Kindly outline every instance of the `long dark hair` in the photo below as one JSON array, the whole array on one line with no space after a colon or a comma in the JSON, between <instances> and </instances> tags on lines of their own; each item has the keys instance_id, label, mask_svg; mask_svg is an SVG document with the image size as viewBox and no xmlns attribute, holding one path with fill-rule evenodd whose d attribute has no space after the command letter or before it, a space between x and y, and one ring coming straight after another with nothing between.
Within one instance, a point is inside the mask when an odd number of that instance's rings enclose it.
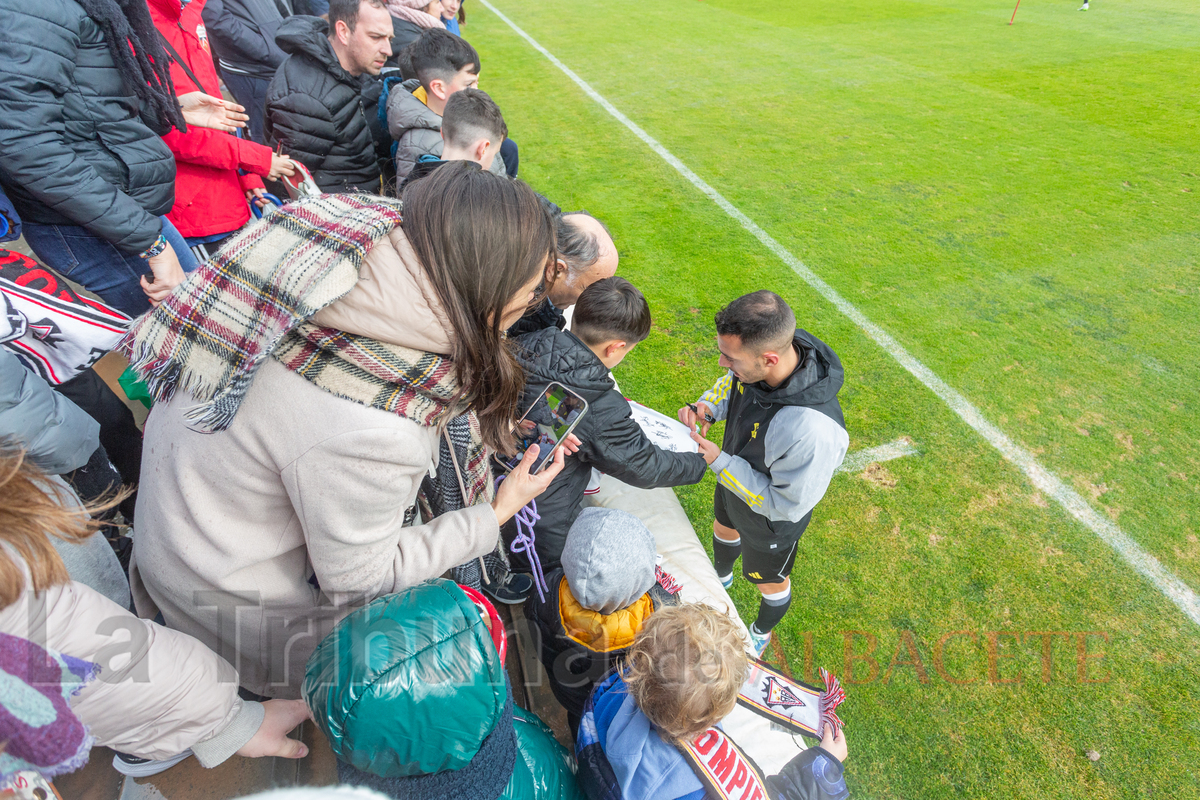
<instances>
[{"instance_id":1,"label":"long dark hair","mask_svg":"<svg viewBox=\"0 0 1200 800\"><path fill-rule=\"evenodd\" d=\"M504 308L557 257L552 219L528 184L487 173L471 162L458 161L445 164L428 176L408 184L403 191L403 230L443 303L455 335L452 355L463 401L469 403L479 416L484 443L503 452L510 451L514 443L511 431L525 377L501 326Z\"/></svg>"},{"instance_id":2,"label":"long dark hair","mask_svg":"<svg viewBox=\"0 0 1200 800\"><path fill-rule=\"evenodd\" d=\"M169 62L158 31L152 21L146 0L77 0L84 10L101 28L126 91L135 94L147 112L142 117L157 135L164 135L172 128L187 131L170 76Z\"/></svg>"}]
</instances>

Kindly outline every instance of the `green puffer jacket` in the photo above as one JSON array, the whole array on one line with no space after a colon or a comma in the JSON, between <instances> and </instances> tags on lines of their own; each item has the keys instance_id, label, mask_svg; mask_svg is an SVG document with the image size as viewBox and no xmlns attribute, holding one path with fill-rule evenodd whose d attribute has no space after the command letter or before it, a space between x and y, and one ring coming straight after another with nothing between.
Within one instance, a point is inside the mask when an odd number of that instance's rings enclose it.
<instances>
[{"instance_id":1,"label":"green puffer jacket","mask_svg":"<svg viewBox=\"0 0 1200 800\"><path fill-rule=\"evenodd\" d=\"M500 800L517 800L561 798L565 800L585 800L574 779L574 759L555 739L549 728L533 713L519 707L514 707L514 727L517 737L518 758L516 767L504 791L500 796ZM559 764L566 764L566 769L558 768Z\"/></svg>"},{"instance_id":2,"label":"green puffer jacket","mask_svg":"<svg viewBox=\"0 0 1200 800\"><path fill-rule=\"evenodd\" d=\"M514 706L504 667L478 604L461 587L448 580L436 580L376 600L343 619L314 652L307 665L303 694L338 759L339 781L372 788L394 798L440 797L515 800L584 800L575 782L573 759L536 715Z\"/></svg>"}]
</instances>

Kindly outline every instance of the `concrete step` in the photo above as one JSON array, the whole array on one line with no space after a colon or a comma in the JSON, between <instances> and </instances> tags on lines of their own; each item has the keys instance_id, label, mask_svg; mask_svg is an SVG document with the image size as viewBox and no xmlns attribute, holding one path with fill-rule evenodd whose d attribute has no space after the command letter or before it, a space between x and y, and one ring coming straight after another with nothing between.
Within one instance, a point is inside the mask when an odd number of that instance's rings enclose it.
<instances>
[{"instance_id":1,"label":"concrete step","mask_svg":"<svg viewBox=\"0 0 1200 800\"><path fill-rule=\"evenodd\" d=\"M509 645L506 667L508 669L516 703L538 715L551 729L560 743L573 753L574 745L568 725L566 712L553 695L543 666L538 658L532 625L526 618L521 605L507 606L497 604L497 609L507 629Z\"/></svg>"}]
</instances>

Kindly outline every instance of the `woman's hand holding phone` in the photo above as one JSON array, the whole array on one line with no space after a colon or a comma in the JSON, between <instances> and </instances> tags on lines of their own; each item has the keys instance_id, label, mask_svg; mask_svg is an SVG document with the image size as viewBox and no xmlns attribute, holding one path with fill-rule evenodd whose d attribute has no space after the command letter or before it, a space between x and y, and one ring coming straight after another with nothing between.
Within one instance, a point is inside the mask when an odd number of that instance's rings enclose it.
<instances>
[{"instance_id":1,"label":"woman's hand holding phone","mask_svg":"<svg viewBox=\"0 0 1200 800\"><path fill-rule=\"evenodd\" d=\"M500 525L504 524L521 510L527 504L545 491L553 480L563 470L566 455L576 453L582 442L572 434L565 438L555 452L552 460L540 471L535 475L531 475L530 471L538 461L539 446L534 444L527 449L522 459L500 484L492 504Z\"/></svg>"}]
</instances>

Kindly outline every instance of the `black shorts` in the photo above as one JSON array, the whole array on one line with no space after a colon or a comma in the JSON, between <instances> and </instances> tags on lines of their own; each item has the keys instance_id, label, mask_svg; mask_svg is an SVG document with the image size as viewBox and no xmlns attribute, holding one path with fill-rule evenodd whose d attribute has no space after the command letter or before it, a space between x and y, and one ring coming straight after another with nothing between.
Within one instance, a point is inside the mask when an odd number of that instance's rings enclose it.
<instances>
[{"instance_id":1,"label":"black shorts","mask_svg":"<svg viewBox=\"0 0 1200 800\"><path fill-rule=\"evenodd\" d=\"M797 522L771 520L750 510L746 504L719 484L714 495L714 512L716 520L724 526L737 530L741 539L742 574L752 583L780 583L788 577L794 565L799 541L811 518L811 511Z\"/></svg>"}]
</instances>

